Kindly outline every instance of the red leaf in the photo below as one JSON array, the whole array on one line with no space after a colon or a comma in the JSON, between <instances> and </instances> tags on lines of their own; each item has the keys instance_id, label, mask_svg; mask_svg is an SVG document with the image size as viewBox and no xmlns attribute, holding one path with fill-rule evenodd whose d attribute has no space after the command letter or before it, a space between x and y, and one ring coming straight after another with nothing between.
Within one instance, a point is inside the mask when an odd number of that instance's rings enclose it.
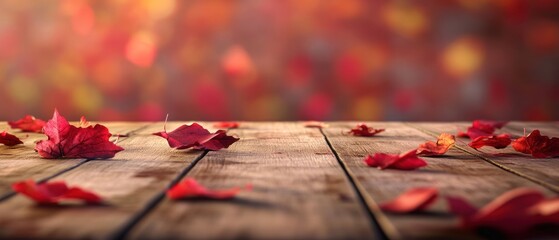
<instances>
[{"instance_id":1,"label":"red leaf","mask_svg":"<svg viewBox=\"0 0 559 240\"><path fill-rule=\"evenodd\" d=\"M411 189L400 195L393 200L389 202L385 203L380 206L382 210L391 212L400 213L408 213L415 212L423 210L428 207L435 202L438 196L438 190L435 188L430 188L427 187L423 188L415 188Z\"/></svg>"},{"instance_id":2,"label":"red leaf","mask_svg":"<svg viewBox=\"0 0 559 240\"><path fill-rule=\"evenodd\" d=\"M465 228L475 229L481 227L494 229L500 231L510 237L522 235L534 226L544 223L559 224L559 218L554 218L559 215L559 207L554 199L548 200L537 190L522 188L512 190L501 195L479 210L474 207L466 201L457 197L447 197L447 201L450 207L450 211L460 216L462 220L462 226Z\"/></svg>"},{"instance_id":3,"label":"red leaf","mask_svg":"<svg viewBox=\"0 0 559 240\"><path fill-rule=\"evenodd\" d=\"M426 166L428 164L416 155L416 150L414 150L398 155L394 155L382 153L377 153L373 156L367 155L364 161L368 166L373 167L377 167L380 169L386 169L413 170L422 167Z\"/></svg>"},{"instance_id":4,"label":"red leaf","mask_svg":"<svg viewBox=\"0 0 559 240\"><path fill-rule=\"evenodd\" d=\"M499 135L485 136L481 136L476 138L469 143L468 145L476 149L480 148L484 146L491 146L495 148L500 149L504 148L511 144L512 141L510 136L507 134L501 134Z\"/></svg>"},{"instance_id":5,"label":"red leaf","mask_svg":"<svg viewBox=\"0 0 559 240\"><path fill-rule=\"evenodd\" d=\"M513 141L512 144L513 147L516 151L524 153L529 154L537 158L543 158L554 157L559 156L559 138L554 137L550 138L547 136L542 136L539 130L534 130L527 136L521 137Z\"/></svg>"},{"instance_id":6,"label":"red leaf","mask_svg":"<svg viewBox=\"0 0 559 240\"><path fill-rule=\"evenodd\" d=\"M230 145L239 140L239 138L228 136L224 130L219 130L212 134L206 129L194 122L192 125L183 125L171 132L166 132L166 129L162 132L154 133L152 134L167 139L170 147L180 149L193 148L203 150L219 150L223 148L228 148Z\"/></svg>"},{"instance_id":7,"label":"red leaf","mask_svg":"<svg viewBox=\"0 0 559 240\"><path fill-rule=\"evenodd\" d=\"M32 180L28 180L24 181L18 182L12 185L13 190L24 195L38 203L43 204L56 204L65 199L75 199L82 200L85 202L94 204L99 203L103 200L96 194L77 187L68 187L65 182L60 181L58 182L50 182L37 184Z\"/></svg>"},{"instance_id":8,"label":"red leaf","mask_svg":"<svg viewBox=\"0 0 559 240\"><path fill-rule=\"evenodd\" d=\"M182 181L174 186L166 192L167 197L175 200L179 199L190 198L196 198L219 199L230 199L235 197L242 189L238 187L222 190L210 190L199 184L195 179L191 178L187 178ZM245 190L250 190L251 186L247 184Z\"/></svg>"},{"instance_id":9,"label":"red leaf","mask_svg":"<svg viewBox=\"0 0 559 240\"><path fill-rule=\"evenodd\" d=\"M304 126L308 128L325 128L329 126L328 124L322 122L314 121L308 121L304 123Z\"/></svg>"},{"instance_id":10,"label":"red leaf","mask_svg":"<svg viewBox=\"0 0 559 240\"><path fill-rule=\"evenodd\" d=\"M375 129L371 127L368 127L366 124L362 123L363 124L359 124L354 128L352 129L348 132L356 136L361 136L370 137L375 135L381 132L385 131L385 129Z\"/></svg>"},{"instance_id":11,"label":"red leaf","mask_svg":"<svg viewBox=\"0 0 559 240\"><path fill-rule=\"evenodd\" d=\"M455 136L447 133L442 133L438 138L436 143L431 141L421 144L417 150L417 154L420 155L442 155L446 153L455 143Z\"/></svg>"},{"instance_id":12,"label":"red leaf","mask_svg":"<svg viewBox=\"0 0 559 240\"><path fill-rule=\"evenodd\" d=\"M470 139L474 139L481 136L492 136L496 129L502 128L505 124L506 126L507 122L497 121L492 121L476 120L472 122L472 126L467 129L467 132L459 132L458 135L460 137L470 137Z\"/></svg>"},{"instance_id":13,"label":"red leaf","mask_svg":"<svg viewBox=\"0 0 559 240\"><path fill-rule=\"evenodd\" d=\"M16 129L20 129L25 132L42 132L42 130L45 124L45 121L36 118L30 115L26 115L25 117L16 121L10 121L7 123L11 126L9 127Z\"/></svg>"},{"instance_id":14,"label":"red leaf","mask_svg":"<svg viewBox=\"0 0 559 240\"><path fill-rule=\"evenodd\" d=\"M237 122L218 122L214 124L214 127L219 128L237 128L241 125Z\"/></svg>"},{"instance_id":15,"label":"red leaf","mask_svg":"<svg viewBox=\"0 0 559 240\"><path fill-rule=\"evenodd\" d=\"M4 131L0 133L0 144L3 144L7 146L14 146L19 144L23 144L23 142L17 137Z\"/></svg>"},{"instance_id":16,"label":"red leaf","mask_svg":"<svg viewBox=\"0 0 559 240\"><path fill-rule=\"evenodd\" d=\"M70 125L66 119L55 110L54 114L52 119L48 121L44 128L44 133L48 136L48 140L42 140L37 143L35 149L43 158L75 158L98 159L104 159L114 157L116 153L124 150L108 140L111 135L106 127L98 124L84 128Z\"/></svg>"},{"instance_id":17,"label":"red leaf","mask_svg":"<svg viewBox=\"0 0 559 240\"><path fill-rule=\"evenodd\" d=\"M547 223L559 223L559 198L555 197L557 198L548 199L544 200L530 208L529 212L536 215L540 218L542 222Z\"/></svg>"}]
</instances>

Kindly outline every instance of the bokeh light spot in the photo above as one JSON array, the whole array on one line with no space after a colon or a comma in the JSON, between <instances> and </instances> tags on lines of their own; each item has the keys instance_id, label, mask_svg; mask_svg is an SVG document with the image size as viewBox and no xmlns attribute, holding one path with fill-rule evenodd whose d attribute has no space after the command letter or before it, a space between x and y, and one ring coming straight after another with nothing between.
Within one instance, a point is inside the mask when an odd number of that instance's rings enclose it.
<instances>
[{"instance_id":1,"label":"bokeh light spot","mask_svg":"<svg viewBox=\"0 0 559 240\"><path fill-rule=\"evenodd\" d=\"M33 105L39 100L40 96L40 91L39 87L36 82L29 78L24 76L16 76L8 82L8 92L14 100L22 104L28 104Z\"/></svg>"},{"instance_id":2,"label":"bokeh light spot","mask_svg":"<svg viewBox=\"0 0 559 240\"><path fill-rule=\"evenodd\" d=\"M143 67L147 67L151 66L153 62L157 52L157 48L155 38L151 33L144 31L135 34L128 42L126 46L126 58L132 63L138 66Z\"/></svg>"},{"instance_id":3,"label":"bokeh light spot","mask_svg":"<svg viewBox=\"0 0 559 240\"><path fill-rule=\"evenodd\" d=\"M460 78L464 78L478 70L481 66L484 60L484 50L481 45L477 40L470 38L464 37L466 38L461 38L449 44L444 51L442 56L443 66L447 73L454 77Z\"/></svg>"},{"instance_id":4,"label":"bokeh light spot","mask_svg":"<svg viewBox=\"0 0 559 240\"><path fill-rule=\"evenodd\" d=\"M428 25L428 20L426 15L421 9L416 6L410 4L402 3L388 3L383 10L383 17L386 25L395 32L405 37L415 37L421 33L425 31Z\"/></svg>"},{"instance_id":5,"label":"bokeh light spot","mask_svg":"<svg viewBox=\"0 0 559 240\"><path fill-rule=\"evenodd\" d=\"M76 110L86 115L96 113L100 109L103 104L103 100L102 96L97 89L94 88L85 84L81 85L75 86L72 92L72 102Z\"/></svg>"}]
</instances>

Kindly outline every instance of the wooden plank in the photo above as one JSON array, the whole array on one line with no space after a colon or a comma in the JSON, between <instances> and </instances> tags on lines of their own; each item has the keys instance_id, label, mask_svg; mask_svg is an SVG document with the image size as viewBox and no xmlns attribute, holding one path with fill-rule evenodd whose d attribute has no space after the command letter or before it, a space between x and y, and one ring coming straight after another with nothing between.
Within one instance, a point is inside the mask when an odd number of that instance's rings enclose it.
<instances>
[{"instance_id":1,"label":"wooden plank","mask_svg":"<svg viewBox=\"0 0 559 240\"><path fill-rule=\"evenodd\" d=\"M166 199L133 230L131 238L208 239L295 239L370 239L375 237L371 222L342 170L326 144L323 137L317 129L304 128L301 123L245 123L241 129L232 129L231 133L240 137L240 141L233 145L226 151L211 152L187 175L212 188L224 188L252 183L254 187L253 192L244 192L234 201L173 201Z\"/></svg>"},{"instance_id":2,"label":"wooden plank","mask_svg":"<svg viewBox=\"0 0 559 240\"><path fill-rule=\"evenodd\" d=\"M169 182L198 155L201 151L182 151L170 149L166 141L159 137L150 134L162 130L163 123L153 125L136 133L120 144L125 150L117 154L115 158L106 160L92 160L71 171L65 173L52 180L64 180L70 185L77 185L94 191L101 195L107 202L108 206L64 206L52 207L38 206L29 200L18 195L0 204L0 238L27 238L102 239L107 239L130 219L136 213L142 209L153 196L162 191ZM178 126L178 123L168 123L168 129Z\"/></svg>"},{"instance_id":3,"label":"wooden plank","mask_svg":"<svg viewBox=\"0 0 559 240\"><path fill-rule=\"evenodd\" d=\"M459 222L457 218L449 214L445 203L441 200L437 201L426 213L401 215L382 212L378 210L378 203L382 203L392 199L407 190L414 187L437 187L442 195L455 195L465 197L479 208L504 192L517 187L529 187L539 189L546 194L555 195L546 189L525 179L498 168L482 160L460 150L452 149L443 157L423 157L429 163L427 167L412 171L389 170L381 170L366 166L363 162L365 155L379 152L392 153L401 153L418 147L421 143L434 138L406 125L399 123L368 123L376 128L386 128L386 131L372 138L349 136L345 133L356 123L334 123L324 131L335 150L346 164L348 169L357 182L358 187L363 190L370 207L390 238L398 239L431 238L467 238L474 237L457 229Z\"/></svg>"},{"instance_id":4,"label":"wooden plank","mask_svg":"<svg viewBox=\"0 0 559 240\"><path fill-rule=\"evenodd\" d=\"M504 149L495 149L491 147L484 147L476 150L466 145L470 142L470 138L458 138L458 145L464 149L473 153L478 154L490 161L506 169L540 184L558 193L559 193L559 172L555 171L559 168L559 161L556 159L543 159L533 158L532 156L516 152L511 146ZM528 130L541 129L542 134L550 134L548 135L559 137L559 131L556 123L545 123L511 122L501 130L495 133L508 133L516 137L522 136L525 126ZM436 134L443 132L456 133L456 129L461 129L465 130L471 123L418 123L417 126Z\"/></svg>"},{"instance_id":5,"label":"wooden plank","mask_svg":"<svg viewBox=\"0 0 559 240\"><path fill-rule=\"evenodd\" d=\"M46 139L45 134L35 133L23 133L18 130L10 130L9 132L21 138L24 144L11 147L0 145L0 198L12 192L11 187L12 183L26 179L33 179L38 180L43 179L65 170L73 167L81 163L86 160L80 159L42 159L34 150L35 142L42 139ZM113 134L125 134L133 131L146 125L146 123L104 123ZM126 141L126 138L121 138L120 142Z\"/></svg>"}]
</instances>

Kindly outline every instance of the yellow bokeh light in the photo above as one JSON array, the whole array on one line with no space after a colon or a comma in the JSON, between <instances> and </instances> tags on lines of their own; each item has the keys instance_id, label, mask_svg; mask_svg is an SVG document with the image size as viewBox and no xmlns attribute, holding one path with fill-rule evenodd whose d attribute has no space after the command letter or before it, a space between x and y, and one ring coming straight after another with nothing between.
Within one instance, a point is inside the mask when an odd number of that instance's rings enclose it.
<instances>
[{"instance_id":1,"label":"yellow bokeh light","mask_svg":"<svg viewBox=\"0 0 559 240\"><path fill-rule=\"evenodd\" d=\"M470 38L461 38L449 44L444 51L442 57L442 62L443 66L447 73L454 77L466 77L471 74L478 70L481 66L483 62L484 58L484 52L482 48L480 43L474 39Z\"/></svg>"},{"instance_id":2,"label":"yellow bokeh light","mask_svg":"<svg viewBox=\"0 0 559 240\"><path fill-rule=\"evenodd\" d=\"M25 104L35 104L39 99L40 90L37 84L31 79L27 77L23 76L17 76L8 82L8 92L14 100L20 103Z\"/></svg>"},{"instance_id":3,"label":"yellow bokeh light","mask_svg":"<svg viewBox=\"0 0 559 240\"><path fill-rule=\"evenodd\" d=\"M391 3L387 5L383 10L383 17L386 24L389 27L395 32L403 36L408 37L414 37L423 32L424 32L428 25L428 20L426 14L419 8L412 5Z\"/></svg>"},{"instance_id":4,"label":"yellow bokeh light","mask_svg":"<svg viewBox=\"0 0 559 240\"><path fill-rule=\"evenodd\" d=\"M168 16L173 13L176 5L176 1L174 0L142 0L141 3L144 7L144 9L149 12L148 13L153 20L164 18Z\"/></svg>"},{"instance_id":5,"label":"yellow bokeh light","mask_svg":"<svg viewBox=\"0 0 559 240\"><path fill-rule=\"evenodd\" d=\"M369 120L380 119L381 115L382 108L381 104L376 98L369 96L364 96L366 97L361 97L354 101L351 108L351 118L357 120Z\"/></svg>"},{"instance_id":6,"label":"yellow bokeh light","mask_svg":"<svg viewBox=\"0 0 559 240\"><path fill-rule=\"evenodd\" d=\"M103 97L99 91L95 88L84 84L74 87L72 93L72 102L74 106L77 111L86 115L94 113L98 111L102 107L103 103Z\"/></svg>"}]
</instances>

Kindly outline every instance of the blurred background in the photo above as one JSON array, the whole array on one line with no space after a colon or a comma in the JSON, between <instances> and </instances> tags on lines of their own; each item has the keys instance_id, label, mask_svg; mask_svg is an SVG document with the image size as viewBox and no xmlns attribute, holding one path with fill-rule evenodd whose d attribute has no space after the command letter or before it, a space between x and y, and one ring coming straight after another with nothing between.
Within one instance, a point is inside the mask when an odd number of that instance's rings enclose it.
<instances>
[{"instance_id":1,"label":"blurred background","mask_svg":"<svg viewBox=\"0 0 559 240\"><path fill-rule=\"evenodd\" d=\"M163 120L168 112L171 120L466 120L476 119L557 120L559 114L559 0L436 0L428 1L340 0L176 0L1 0L0 5L0 120L15 120L28 113L48 120L56 107L73 121L83 114L91 120Z\"/></svg>"}]
</instances>

